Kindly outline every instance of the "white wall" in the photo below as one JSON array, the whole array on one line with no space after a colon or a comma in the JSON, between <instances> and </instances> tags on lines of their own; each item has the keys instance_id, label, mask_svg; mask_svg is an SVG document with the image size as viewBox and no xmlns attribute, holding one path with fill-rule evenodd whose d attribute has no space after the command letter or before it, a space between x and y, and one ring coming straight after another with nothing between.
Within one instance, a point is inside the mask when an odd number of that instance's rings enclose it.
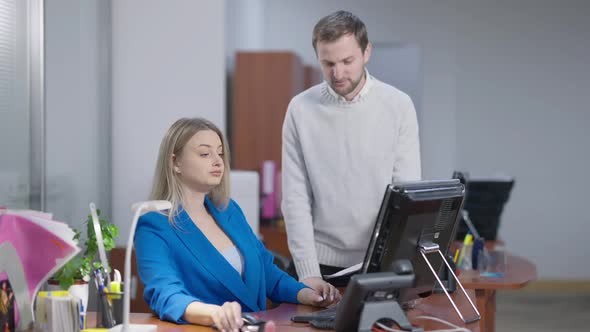
<instances>
[{"instance_id":1,"label":"white wall","mask_svg":"<svg viewBox=\"0 0 590 332\"><path fill-rule=\"evenodd\" d=\"M262 50L264 43L264 0L224 0L226 8L225 23L225 52L227 59L226 67L230 75L233 71L236 51L253 50Z\"/></svg>"},{"instance_id":2,"label":"white wall","mask_svg":"<svg viewBox=\"0 0 590 332\"><path fill-rule=\"evenodd\" d=\"M540 277L559 279L590 279L590 254L587 237L590 232L590 216L587 212L590 162L588 126L590 122L588 95L590 89L590 3L586 1L521 1L503 2L502 5L462 3L458 24L457 89L458 166L481 175L501 172L515 176L516 182L511 198L504 213L500 233L512 250L532 259L537 264Z\"/></svg>"},{"instance_id":3,"label":"white wall","mask_svg":"<svg viewBox=\"0 0 590 332\"><path fill-rule=\"evenodd\" d=\"M407 44L416 45L422 52L423 88L422 112L420 125L422 144L423 176L427 178L437 178L448 177L455 165L455 78L454 74L455 58L455 30L451 29L455 15L455 8L442 1L401 1L379 0L367 1L341 0L319 1L308 0L298 1L281 1L266 0L265 15L265 49L290 49L300 55L305 63L318 64L311 43L313 27L320 18L339 9L349 10L359 16L366 24L371 42L383 44ZM444 135L436 134L442 132L449 133ZM379 73L371 73L377 77Z\"/></svg>"},{"instance_id":4,"label":"white wall","mask_svg":"<svg viewBox=\"0 0 590 332\"><path fill-rule=\"evenodd\" d=\"M47 211L54 213L54 217L80 229L89 212L88 204L92 201L109 216L110 196L108 179L110 178L110 154L108 144L110 137L109 107L108 103L109 95L108 78L108 55L103 52L105 45L110 45L110 36L104 35L108 28L108 3L100 0L85 1L69 0L46 0L45 5L45 37L46 143Z\"/></svg>"},{"instance_id":5,"label":"white wall","mask_svg":"<svg viewBox=\"0 0 590 332\"><path fill-rule=\"evenodd\" d=\"M225 69L224 52L225 42L224 33L225 11L223 1L211 0L196 1L186 0L161 1L156 0L118 0L112 2L112 37L113 91L112 106L113 110L112 171L112 193L113 219L121 228L120 244L126 243L132 215L130 209L132 203L147 199L149 193L160 141L168 127L180 117L204 117L212 121L221 128L225 128Z\"/></svg>"},{"instance_id":6,"label":"white wall","mask_svg":"<svg viewBox=\"0 0 590 332\"><path fill-rule=\"evenodd\" d=\"M269 49L286 49L295 51L308 63L314 63L315 57L311 44L311 33L314 25L320 17L339 9L351 10L366 22L371 41L385 43L408 43L420 47L422 53L423 91L421 127L423 174L425 178L448 178L454 169L461 168L477 175L489 175L499 171L515 176L517 183L503 217L501 236L506 240L508 249L531 259L538 265L539 278L566 279L590 279L589 250L585 245L590 223L588 215L583 209L589 183L586 172L590 167L590 158L586 151L589 140L583 129L590 121L587 99L590 76L590 21L586 19L590 14L590 3L581 0L559 1L544 1L523 0L508 2L406 0L402 1L376 0L359 2L354 0L297 1L265 0L264 13L264 48Z\"/></svg>"}]
</instances>

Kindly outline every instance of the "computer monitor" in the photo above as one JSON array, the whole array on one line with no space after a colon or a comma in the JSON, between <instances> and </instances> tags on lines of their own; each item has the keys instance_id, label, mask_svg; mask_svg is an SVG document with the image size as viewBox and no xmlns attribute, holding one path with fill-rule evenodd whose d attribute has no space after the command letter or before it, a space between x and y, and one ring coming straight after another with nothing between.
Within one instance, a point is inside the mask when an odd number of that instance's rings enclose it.
<instances>
[{"instance_id":1,"label":"computer monitor","mask_svg":"<svg viewBox=\"0 0 590 332\"><path fill-rule=\"evenodd\" d=\"M374 323L384 318L393 320L402 330L409 331L422 331L422 329L413 327L408 320L396 299L398 289L412 286L414 275L398 275L392 272L378 272L367 274L359 274L352 276L337 310L334 327L337 332L371 331Z\"/></svg>"},{"instance_id":2,"label":"computer monitor","mask_svg":"<svg viewBox=\"0 0 590 332\"><path fill-rule=\"evenodd\" d=\"M468 212L468 216L479 236L487 240L496 240L498 231L500 226L500 218L503 211L504 207L510 196L511 191L514 185L514 178L507 176L481 177L469 177L467 173L455 172L453 177L463 176L463 180L465 184L465 196L463 209ZM460 222L455 238L462 241L468 230L468 228L465 222Z\"/></svg>"},{"instance_id":3,"label":"computer monitor","mask_svg":"<svg viewBox=\"0 0 590 332\"><path fill-rule=\"evenodd\" d=\"M360 273L388 272L394 269L393 264L400 260L410 260L415 277L413 286L399 290L398 302L402 303L423 296L429 295L436 283L436 278L421 253L421 244L437 245L444 257L455 236L464 194L464 186L456 179L451 180L421 181L387 185L363 264ZM429 255L429 260L433 269L438 273L444 264L441 255Z\"/></svg>"},{"instance_id":4,"label":"computer monitor","mask_svg":"<svg viewBox=\"0 0 590 332\"><path fill-rule=\"evenodd\" d=\"M448 180L411 182L387 185L373 230L369 245L359 274L353 275L348 284L341 302L338 306L334 315L322 312L293 317L294 321L325 325L321 322L332 320L337 331L365 331L369 331L376 319L383 318L391 318L404 330L413 331L400 305L411 300L431 293L437 281L437 276L444 263L443 258L454 238L464 197L464 186L458 179ZM471 304L479 320L479 313L469 298ZM456 311L465 322L473 321L463 319L462 313Z\"/></svg>"}]
</instances>

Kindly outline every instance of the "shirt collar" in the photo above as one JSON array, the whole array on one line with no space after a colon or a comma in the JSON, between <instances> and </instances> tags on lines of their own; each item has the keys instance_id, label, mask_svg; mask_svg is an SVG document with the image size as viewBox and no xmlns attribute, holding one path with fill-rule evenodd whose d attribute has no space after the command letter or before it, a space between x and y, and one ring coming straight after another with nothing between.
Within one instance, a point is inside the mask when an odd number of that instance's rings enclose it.
<instances>
[{"instance_id":1,"label":"shirt collar","mask_svg":"<svg viewBox=\"0 0 590 332\"><path fill-rule=\"evenodd\" d=\"M350 103L358 101L358 100L366 95L369 91L373 84L373 79L366 68L365 69L365 75L366 79L363 87L359 92L351 101L347 101L344 97L335 92L330 85L331 84L327 84L327 88L330 95L340 102L345 102Z\"/></svg>"}]
</instances>

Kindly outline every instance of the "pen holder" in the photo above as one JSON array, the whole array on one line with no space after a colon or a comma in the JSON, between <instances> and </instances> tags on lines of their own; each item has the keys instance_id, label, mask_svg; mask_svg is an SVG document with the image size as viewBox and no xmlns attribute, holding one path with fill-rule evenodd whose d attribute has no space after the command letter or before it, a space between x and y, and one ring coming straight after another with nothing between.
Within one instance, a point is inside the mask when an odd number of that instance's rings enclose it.
<instances>
[{"instance_id":1,"label":"pen holder","mask_svg":"<svg viewBox=\"0 0 590 332\"><path fill-rule=\"evenodd\" d=\"M485 247L485 239L481 238L477 238L470 241L466 241L458 251L457 267L462 270L466 271L471 270L477 270L481 271L486 269L488 265L490 260L488 251Z\"/></svg>"},{"instance_id":2,"label":"pen holder","mask_svg":"<svg viewBox=\"0 0 590 332\"><path fill-rule=\"evenodd\" d=\"M436 283L433 292L436 293L444 293L443 287L449 293L453 293L456 289L456 281L449 270L450 269L444 263L439 273L439 277L442 284L442 288L440 284ZM456 266L452 256L446 256L447 262L453 271L454 273L456 270Z\"/></svg>"},{"instance_id":3,"label":"pen holder","mask_svg":"<svg viewBox=\"0 0 590 332\"><path fill-rule=\"evenodd\" d=\"M118 324L122 323L123 319L123 293L119 292L103 293L99 292L97 298L97 318L96 320L97 324L96 328L110 328Z\"/></svg>"},{"instance_id":4,"label":"pen holder","mask_svg":"<svg viewBox=\"0 0 590 332\"><path fill-rule=\"evenodd\" d=\"M495 248L494 250L488 251L486 250L481 252L479 257L480 263L478 269L483 275L492 276L502 276L506 271L506 254L503 248Z\"/></svg>"},{"instance_id":5,"label":"pen holder","mask_svg":"<svg viewBox=\"0 0 590 332\"><path fill-rule=\"evenodd\" d=\"M472 270L472 257L473 245L471 244L464 244L459 251L459 254L457 262L457 268L464 271L468 270Z\"/></svg>"}]
</instances>

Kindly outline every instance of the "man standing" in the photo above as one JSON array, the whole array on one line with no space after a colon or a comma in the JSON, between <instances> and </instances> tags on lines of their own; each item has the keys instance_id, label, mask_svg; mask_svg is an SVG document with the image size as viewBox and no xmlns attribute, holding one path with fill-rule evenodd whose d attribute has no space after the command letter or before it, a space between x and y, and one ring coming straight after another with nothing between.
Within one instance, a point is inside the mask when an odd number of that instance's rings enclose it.
<instances>
[{"instance_id":1,"label":"man standing","mask_svg":"<svg viewBox=\"0 0 590 332\"><path fill-rule=\"evenodd\" d=\"M369 74L365 67L371 55L371 48L364 23L357 16L345 11L338 11L321 19L313 29L313 46L323 73L324 81L294 97L289 104L283 127L282 170L283 192L282 209L287 229L289 248L293 257L294 269L302 282L313 288L324 290L331 288L321 277L362 261L367 247L386 185L394 181L420 180L421 172L418 127L415 109L409 96L397 89L378 80Z\"/></svg>"}]
</instances>

